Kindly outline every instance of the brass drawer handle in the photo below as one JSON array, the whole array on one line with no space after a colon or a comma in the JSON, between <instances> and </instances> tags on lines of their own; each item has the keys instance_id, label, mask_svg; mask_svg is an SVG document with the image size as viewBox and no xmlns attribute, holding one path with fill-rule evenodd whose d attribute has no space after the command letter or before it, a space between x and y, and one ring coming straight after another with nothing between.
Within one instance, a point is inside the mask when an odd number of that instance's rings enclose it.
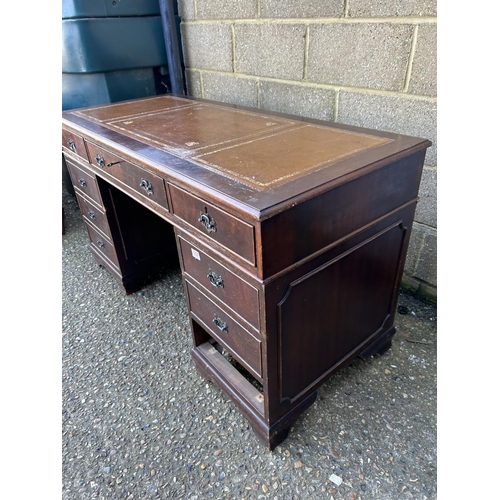
<instances>
[{"instance_id":1,"label":"brass drawer handle","mask_svg":"<svg viewBox=\"0 0 500 500\"><path fill-rule=\"evenodd\" d=\"M216 223L214 219L207 213L201 213L199 218L198 219L199 222L206 228L207 232L216 232Z\"/></svg>"},{"instance_id":2,"label":"brass drawer handle","mask_svg":"<svg viewBox=\"0 0 500 500\"><path fill-rule=\"evenodd\" d=\"M221 276L217 275L217 274L210 270L210 271L207 275L208 278L211 284L215 287L224 288L224 282Z\"/></svg>"},{"instance_id":3,"label":"brass drawer handle","mask_svg":"<svg viewBox=\"0 0 500 500\"><path fill-rule=\"evenodd\" d=\"M101 247L99 248L104 248L105 246L104 242L102 240L98 239L97 242L97 246Z\"/></svg>"},{"instance_id":4,"label":"brass drawer handle","mask_svg":"<svg viewBox=\"0 0 500 500\"><path fill-rule=\"evenodd\" d=\"M96 161L99 166L104 167L106 162L105 161L103 157L98 154L95 158Z\"/></svg>"},{"instance_id":5,"label":"brass drawer handle","mask_svg":"<svg viewBox=\"0 0 500 500\"><path fill-rule=\"evenodd\" d=\"M222 332L228 333L228 325L222 320L218 317L214 317L213 321L219 330L224 331Z\"/></svg>"},{"instance_id":6,"label":"brass drawer handle","mask_svg":"<svg viewBox=\"0 0 500 500\"><path fill-rule=\"evenodd\" d=\"M153 188L151 184L148 180L142 179L141 178L140 187L141 187L145 190L148 195L149 196L153 194Z\"/></svg>"},{"instance_id":7,"label":"brass drawer handle","mask_svg":"<svg viewBox=\"0 0 500 500\"><path fill-rule=\"evenodd\" d=\"M70 149L74 152L76 152L76 147L75 143L71 138L67 143Z\"/></svg>"},{"instance_id":8,"label":"brass drawer handle","mask_svg":"<svg viewBox=\"0 0 500 500\"><path fill-rule=\"evenodd\" d=\"M88 214L91 219L96 219L96 217L95 213L91 210L90 211L89 209Z\"/></svg>"},{"instance_id":9,"label":"brass drawer handle","mask_svg":"<svg viewBox=\"0 0 500 500\"><path fill-rule=\"evenodd\" d=\"M85 179L84 178L80 178L79 181L80 185L84 188L88 187L87 186L87 183Z\"/></svg>"}]
</instances>

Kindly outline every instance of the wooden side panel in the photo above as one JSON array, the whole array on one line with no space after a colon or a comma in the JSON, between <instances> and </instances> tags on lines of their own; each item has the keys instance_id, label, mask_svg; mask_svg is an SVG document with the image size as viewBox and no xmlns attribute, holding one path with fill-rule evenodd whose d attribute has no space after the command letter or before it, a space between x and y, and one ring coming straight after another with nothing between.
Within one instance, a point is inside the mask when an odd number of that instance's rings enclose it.
<instances>
[{"instance_id":1,"label":"wooden side panel","mask_svg":"<svg viewBox=\"0 0 500 500\"><path fill-rule=\"evenodd\" d=\"M353 351L385 328L391 314L392 299L398 275L400 256L404 246L406 229L401 224L396 223L290 283L284 298L278 305L278 341L280 345L279 370L281 377L281 400L294 400L298 398Z\"/></svg>"}]
</instances>

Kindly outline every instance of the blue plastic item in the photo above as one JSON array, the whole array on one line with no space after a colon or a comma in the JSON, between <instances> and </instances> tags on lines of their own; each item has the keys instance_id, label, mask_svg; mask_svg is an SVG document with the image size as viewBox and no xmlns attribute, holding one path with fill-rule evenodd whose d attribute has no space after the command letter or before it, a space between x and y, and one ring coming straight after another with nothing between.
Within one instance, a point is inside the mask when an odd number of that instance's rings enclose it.
<instances>
[{"instance_id":1,"label":"blue plastic item","mask_svg":"<svg viewBox=\"0 0 500 500\"><path fill-rule=\"evenodd\" d=\"M167 65L167 59L162 25L160 16L139 17L79 19L63 20L62 27L63 42L62 59L62 73L87 73L151 67Z\"/></svg>"},{"instance_id":2,"label":"blue plastic item","mask_svg":"<svg viewBox=\"0 0 500 500\"><path fill-rule=\"evenodd\" d=\"M124 17L76 17L62 20L62 106L63 110L100 104L153 95L167 91L165 84L168 80L167 58L161 15L143 15L154 11L159 13L159 2L123 0L117 3L118 9L114 10L110 8L113 2L101 0L88 1L64 0L62 13L76 15L91 14L95 16L113 12L128 13L137 12L142 16Z\"/></svg>"},{"instance_id":3,"label":"blue plastic item","mask_svg":"<svg viewBox=\"0 0 500 500\"><path fill-rule=\"evenodd\" d=\"M151 68L84 74L62 74L62 110L84 107L130 99L150 96L158 94L157 79L158 72Z\"/></svg>"}]
</instances>

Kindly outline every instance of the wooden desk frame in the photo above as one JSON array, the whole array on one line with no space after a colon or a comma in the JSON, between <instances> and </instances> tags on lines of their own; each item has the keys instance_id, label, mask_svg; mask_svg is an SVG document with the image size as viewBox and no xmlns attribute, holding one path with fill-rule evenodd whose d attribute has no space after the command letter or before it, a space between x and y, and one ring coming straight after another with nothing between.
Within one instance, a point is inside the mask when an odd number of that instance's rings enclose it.
<instances>
[{"instance_id":1,"label":"wooden desk frame","mask_svg":"<svg viewBox=\"0 0 500 500\"><path fill-rule=\"evenodd\" d=\"M192 357L199 373L222 389L248 419L257 437L271 450L285 439L294 420L315 401L318 386L355 357L384 352L391 345L395 309L416 205L427 140L177 96L164 96L64 112L62 124L63 151L90 239L90 248L97 263L110 271L128 294L142 287L146 276L168 260L180 259L193 339Z\"/></svg>"}]
</instances>

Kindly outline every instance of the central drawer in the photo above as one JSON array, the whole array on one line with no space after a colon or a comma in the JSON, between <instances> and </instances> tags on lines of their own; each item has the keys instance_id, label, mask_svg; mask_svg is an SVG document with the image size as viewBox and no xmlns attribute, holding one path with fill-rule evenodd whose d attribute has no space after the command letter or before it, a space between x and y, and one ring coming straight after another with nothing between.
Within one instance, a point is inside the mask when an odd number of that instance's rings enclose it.
<instances>
[{"instance_id":1,"label":"central drawer","mask_svg":"<svg viewBox=\"0 0 500 500\"><path fill-rule=\"evenodd\" d=\"M189 307L192 315L198 320L202 322L207 331L239 361L243 365L254 375L262 380L261 342L239 324L228 314L212 302L207 296L186 280L186 287L188 294Z\"/></svg>"},{"instance_id":2,"label":"central drawer","mask_svg":"<svg viewBox=\"0 0 500 500\"><path fill-rule=\"evenodd\" d=\"M87 145L91 163L102 170L105 173L124 184L138 194L160 205L168 210L168 204L164 179L129 162L109 151L88 141Z\"/></svg>"},{"instance_id":3,"label":"central drawer","mask_svg":"<svg viewBox=\"0 0 500 500\"><path fill-rule=\"evenodd\" d=\"M181 256L181 262L185 272L190 276L211 295L218 299L257 329L259 328L259 303L258 290L237 276L227 268L210 257L197 246L193 245L180 236L178 238Z\"/></svg>"}]
</instances>

